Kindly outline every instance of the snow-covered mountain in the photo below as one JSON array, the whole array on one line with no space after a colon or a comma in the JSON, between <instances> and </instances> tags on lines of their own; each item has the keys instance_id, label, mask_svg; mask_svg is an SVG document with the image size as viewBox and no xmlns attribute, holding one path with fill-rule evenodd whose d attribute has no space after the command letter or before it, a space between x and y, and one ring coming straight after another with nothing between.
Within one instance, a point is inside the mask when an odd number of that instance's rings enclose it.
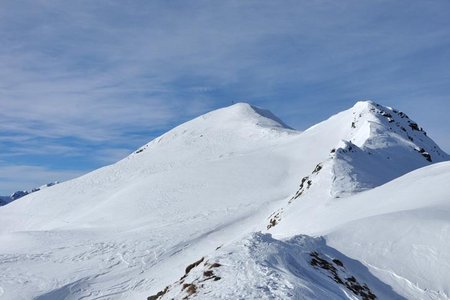
<instances>
[{"instance_id":1,"label":"snow-covered mountain","mask_svg":"<svg viewBox=\"0 0 450 300\"><path fill-rule=\"evenodd\" d=\"M37 188L33 188L32 190L20 190L15 192L8 196L0 196L0 206L2 206L11 203L11 202L21 198L31 193L36 192L45 188L47 188L59 183L60 182L56 181L41 186Z\"/></svg>"},{"instance_id":2,"label":"snow-covered mountain","mask_svg":"<svg viewBox=\"0 0 450 300\"><path fill-rule=\"evenodd\" d=\"M242 103L211 112L179 126L152 141L121 161L78 178L29 195L0 209L0 294L5 299L147 299L197 298L202 299L287 299L448 299L450 294L450 259L447 249L450 245L450 190L445 184L450 178L449 156L432 141L421 127L402 112L367 101L362 102L302 132L291 129L270 112Z\"/></svg>"}]
</instances>

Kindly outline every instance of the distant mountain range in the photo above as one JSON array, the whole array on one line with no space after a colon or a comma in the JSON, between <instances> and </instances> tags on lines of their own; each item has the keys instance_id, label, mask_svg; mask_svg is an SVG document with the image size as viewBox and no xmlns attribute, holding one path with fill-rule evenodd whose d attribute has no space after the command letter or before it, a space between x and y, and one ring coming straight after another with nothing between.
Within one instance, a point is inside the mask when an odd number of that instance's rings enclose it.
<instances>
[{"instance_id":1,"label":"distant mountain range","mask_svg":"<svg viewBox=\"0 0 450 300\"><path fill-rule=\"evenodd\" d=\"M33 188L32 190L26 191L28 190L23 190L17 191L12 194L8 196L0 196L0 206L2 206L10 203L15 200L19 199L31 193L33 193L45 188L52 186L59 183L58 181L54 181L56 182L49 183L45 185L41 186L37 188Z\"/></svg>"},{"instance_id":2,"label":"distant mountain range","mask_svg":"<svg viewBox=\"0 0 450 300\"><path fill-rule=\"evenodd\" d=\"M245 103L240 103L202 115L171 130L138 149L123 160L80 177L34 193L0 209L0 294L3 299L362 299L450 299L450 157L433 141L422 127L401 111L369 101L360 101L350 108L302 132L292 129L268 111Z\"/></svg>"}]
</instances>

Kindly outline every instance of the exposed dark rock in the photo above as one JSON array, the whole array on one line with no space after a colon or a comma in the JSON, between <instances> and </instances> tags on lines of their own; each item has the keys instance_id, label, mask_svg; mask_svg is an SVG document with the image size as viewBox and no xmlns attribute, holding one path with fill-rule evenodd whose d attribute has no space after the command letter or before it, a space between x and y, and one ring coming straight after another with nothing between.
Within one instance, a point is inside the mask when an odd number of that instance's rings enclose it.
<instances>
[{"instance_id":1,"label":"exposed dark rock","mask_svg":"<svg viewBox=\"0 0 450 300\"><path fill-rule=\"evenodd\" d=\"M332 261L337 265L341 267L343 267L343 263L338 259L333 259Z\"/></svg>"},{"instance_id":2,"label":"exposed dark rock","mask_svg":"<svg viewBox=\"0 0 450 300\"><path fill-rule=\"evenodd\" d=\"M204 257L202 257L202 258L195 262L187 266L185 270L185 274L188 274L191 270L199 265L204 261Z\"/></svg>"},{"instance_id":3,"label":"exposed dark rock","mask_svg":"<svg viewBox=\"0 0 450 300\"><path fill-rule=\"evenodd\" d=\"M16 200L25 196L29 194L29 192L27 191L18 191L14 193L10 196L12 200Z\"/></svg>"},{"instance_id":4,"label":"exposed dark rock","mask_svg":"<svg viewBox=\"0 0 450 300\"><path fill-rule=\"evenodd\" d=\"M282 209L281 210L274 213L270 216L269 224L267 226L267 230L275 226L281 221L281 217Z\"/></svg>"},{"instance_id":5,"label":"exposed dark rock","mask_svg":"<svg viewBox=\"0 0 450 300\"><path fill-rule=\"evenodd\" d=\"M214 275L214 272L212 270L208 270L203 272L203 277L205 277L206 278L199 282L203 282L209 280L217 281L221 279L221 277ZM209 268L211 269L211 267Z\"/></svg>"},{"instance_id":6,"label":"exposed dark rock","mask_svg":"<svg viewBox=\"0 0 450 300\"><path fill-rule=\"evenodd\" d=\"M318 163L320 164L317 164L313 172L314 173L318 173L322 168L322 164Z\"/></svg>"},{"instance_id":7,"label":"exposed dark rock","mask_svg":"<svg viewBox=\"0 0 450 300\"><path fill-rule=\"evenodd\" d=\"M195 294L197 291L197 286L195 284L191 283L189 284L184 284L182 290L186 290L186 292L188 295L189 296ZM187 297L186 298L187 300Z\"/></svg>"},{"instance_id":8,"label":"exposed dark rock","mask_svg":"<svg viewBox=\"0 0 450 300\"><path fill-rule=\"evenodd\" d=\"M319 253L315 251L310 253L311 258L310 264L315 268L320 268L324 270L330 274L330 278L334 280L337 283L344 286L349 290L355 294L356 296L360 296L362 300L373 300L377 298L372 292L366 284L360 284L356 278L352 276L346 278L342 278L338 270L333 264L329 262L324 258L320 257ZM345 268L343 263L337 259L333 259L332 262L340 267Z\"/></svg>"},{"instance_id":9,"label":"exposed dark rock","mask_svg":"<svg viewBox=\"0 0 450 300\"><path fill-rule=\"evenodd\" d=\"M305 182L309 181L309 176L306 176L302 178L301 181L299 188L296 193L289 201L289 203L296 199L302 195L305 189ZM308 189L309 187L312 184L308 184Z\"/></svg>"},{"instance_id":10,"label":"exposed dark rock","mask_svg":"<svg viewBox=\"0 0 450 300\"><path fill-rule=\"evenodd\" d=\"M167 292L169 288L167 285L164 290L159 292L156 294L148 297L147 300L156 300L161 297L166 293L167 293Z\"/></svg>"},{"instance_id":11,"label":"exposed dark rock","mask_svg":"<svg viewBox=\"0 0 450 300\"><path fill-rule=\"evenodd\" d=\"M430 153L425 150L424 148L419 148L421 149L413 149L416 151L420 153L427 161L432 162L432 158Z\"/></svg>"},{"instance_id":12,"label":"exposed dark rock","mask_svg":"<svg viewBox=\"0 0 450 300\"><path fill-rule=\"evenodd\" d=\"M419 129L418 124L415 123L411 123L410 122L409 127L411 127L411 129L416 131L420 131L420 127Z\"/></svg>"},{"instance_id":13,"label":"exposed dark rock","mask_svg":"<svg viewBox=\"0 0 450 300\"><path fill-rule=\"evenodd\" d=\"M209 267L210 269L213 268L217 268L223 265L221 265L221 264L216 262L216 263L211 264Z\"/></svg>"},{"instance_id":14,"label":"exposed dark rock","mask_svg":"<svg viewBox=\"0 0 450 300\"><path fill-rule=\"evenodd\" d=\"M402 112L398 112L398 115L402 118L404 118L409 119L409 118L406 114Z\"/></svg>"},{"instance_id":15,"label":"exposed dark rock","mask_svg":"<svg viewBox=\"0 0 450 300\"><path fill-rule=\"evenodd\" d=\"M392 118L392 115L389 113L383 111L381 114L383 116L387 118Z\"/></svg>"}]
</instances>

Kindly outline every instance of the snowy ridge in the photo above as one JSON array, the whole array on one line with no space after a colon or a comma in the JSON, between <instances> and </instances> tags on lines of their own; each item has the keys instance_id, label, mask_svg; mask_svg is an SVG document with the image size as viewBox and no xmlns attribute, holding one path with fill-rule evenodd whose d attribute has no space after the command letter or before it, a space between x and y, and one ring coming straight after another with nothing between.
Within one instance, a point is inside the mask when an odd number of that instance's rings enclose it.
<instances>
[{"instance_id":1,"label":"snowy ridge","mask_svg":"<svg viewBox=\"0 0 450 300\"><path fill-rule=\"evenodd\" d=\"M433 164L450 158L425 133L420 127L403 113L365 100L303 132L292 130L270 112L242 103L214 111L179 126L145 145L121 161L78 178L29 195L0 209L0 292L5 299L145 299L153 294L156 298L210 297L226 299L243 297L321 299L371 299L372 294L381 299L448 299L450 286L449 245L449 193L446 182L450 181L450 166L448 162Z\"/></svg>"},{"instance_id":2,"label":"snowy ridge","mask_svg":"<svg viewBox=\"0 0 450 300\"><path fill-rule=\"evenodd\" d=\"M167 287L154 296L153 299L228 299L235 298L238 294L241 299L285 299L289 298L298 299L335 299L354 298L369 299L403 299L400 295L396 294L391 288L375 278L363 265L349 258L332 248L328 247L323 239L300 235L283 241L272 238L270 234L255 233L237 242L219 249L211 257L204 257L187 267L184 275L174 284ZM370 282L370 286L365 282Z\"/></svg>"},{"instance_id":3,"label":"snowy ridge","mask_svg":"<svg viewBox=\"0 0 450 300\"><path fill-rule=\"evenodd\" d=\"M293 235L297 232L313 235L324 235L329 245L357 260L364 262L371 272L386 283L394 287L395 291L409 299L449 299L449 286L446 282L450 269L450 257L445 249L450 235L448 228L450 220L450 193L444 184L450 179L450 162L444 162L419 169L384 185L353 196L331 201L317 201L313 190L300 201L294 202L285 213L281 222L269 231L277 238Z\"/></svg>"},{"instance_id":4,"label":"snowy ridge","mask_svg":"<svg viewBox=\"0 0 450 300\"><path fill-rule=\"evenodd\" d=\"M180 279L149 299L227 299L238 296L254 299L260 298L335 299L450 299L448 280L450 265L450 256L446 250L450 234L448 227L450 220L450 203L448 190L440 188L450 179L450 162L444 162L415 171L378 188L343 199L330 205L317 207L315 211L308 211L308 202L294 212L295 218L286 220L271 230L273 235L257 233L220 247L190 267ZM325 239L293 234L300 231L314 236L323 235ZM430 191L424 202L423 190Z\"/></svg>"},{"instance_id":5,"label":"snowy ridge","mask_svg":"<svg viewBox=\"0 0 450 300\"><path fill-rule=\"evenodd\" d=\"M379 186L411 171L428 165L450 159L449 155L444 152L427 136L425 131L415 122L402 112L391 108L382 106L371 101L359 101L350 109L340 113L304 132L315 135L317 131L323 131L323 127L330 128L335 128L342 138L330 151L327 159L318 163L308 175L301 178L298 189L288 201L270 215L267 229L274 227L283 219L283 214L290 209L289 205L307 193L313 194L308 198L314 198L315 204L319 201L326 203L335 198L346 197Z\"/></svg>"},{"instance_id":6,"label":"snowy ridge","mask_svg":"<svg viewBox=\"0 0 450 300\"><path fill-rule=\"evenodd\" d=\"M366 102L358 102L352 109L353 119L349 138L336 147L333 165L334 180L331 194L336 197L369 189L385 183L406 173L434 162L448 160L449 156L445 153L427 136L425 131L415 122L409 119L407 115L400 111L368 101Z\"/></svg>"},{"instance_id":7,"label":"snowy ridge","mask_svg":"<svg viewBox=\"0 0 450 300\"><path fill-rule=\"evenodd\" d=\"M320 176L321 190L327 189L332 197L342 197L373 188L418 168L437 162L449 160L450 156L441 150L438 145L427 136L425 131L415 122L402 112L391 108L382 106L371 101L361 101L356 103L354 107L331 118L313 127L305 132L312 132L324 126L329 126L335 119L339 119L340 125L347 124L348 128L340 132L342 139L330 151L329 158L319 163L311 174L302 178L299 189L293 198L298 198L305 190L310 188L313 182L312 177L317 176L320 170L328 175ZM330 188L324 187L327 181Z\"/></svg>"}]
</instances>

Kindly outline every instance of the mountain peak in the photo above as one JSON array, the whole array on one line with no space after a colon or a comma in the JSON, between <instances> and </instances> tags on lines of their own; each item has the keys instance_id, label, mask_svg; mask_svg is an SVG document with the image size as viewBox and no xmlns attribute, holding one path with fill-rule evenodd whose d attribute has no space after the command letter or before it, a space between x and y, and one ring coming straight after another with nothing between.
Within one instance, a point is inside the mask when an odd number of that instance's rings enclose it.
<instances>
[{"instance_id":1,"label":"mountain peak","mask_svg":"<svg viewBox=\"0 0 450 300\"><path fill-rule=\"evenodd\" d=\"M360 100L356 102L353 107L354 109L358 109L367 108L380 105L371 100Z\"/></svg>"},{"instance_id":2,"label":"mountain peak","mask_svg":"<svg viewBox=\"0 0 450 300\"><path fill-rule=\"evenodd\" d=\"M447 254L449 245L445 230L450 223L443 217L450 207L446 185L450 177L450 164L424 172L372 191L366 191L413 170L441 160L439 149L414 122L401 112L363 100L354 106L301 133L287 129L273 114L243 102L208 113L181 125L156 139L127 158L80 177L30 195L0 209L0 270L11 278L0 289L3 299L16 299L18 294L28 299L59 298L63 295L69 299L91 298L96 295L117 299L159 298L228 299L284 298L327 299L361 298L400 299L399 295L382 293L405 288L412 290L405 299L435 299L450 289L448 272L449 255L433 260L437 253ZM350 254L340 253L327 241L295 235L330 236ZM391 280L384 286L371 275L371 265L377 270L390 270L382 278ZM369 265L358 264L355 258ZM413 251L411 245L421 246Z\"/></svg>"},{"instance_id":3,"label":"mountain peak","mask_svg":"<svg viewBox=\"0 0 450 300\"><path fill-rule=\"evenodd\" d=\"M245 102L238 102L227 107L221 108L208 113L200 117L209 118L217 118L232 121L230 120L247 122L253 122L257 125L264 127L284 128L289 129L293 129L287 125L279 118L270 111L250 104Z\"/></svg>"},{"instance_id":4,"label":"mountain peak","mask_svg":"<svg viewBox=\"0 0 450 300\"><path fill-rule=\"evenodd\" d=\"M139 154L150 148L159 147L169 147L173 150L186 149L190 149L177 157L182 158L189 154L198 156L200 151L204 158L210 155L216 156L225 155L225 153L247 151L256 147L255 142L260 142L265 145L271 139L274 144L279 136L289 135L297 132L293 130L270 111L246 103L240 102L229 106L214 110L182 124L174 128L166 133L140 148L132 155ZM242 140L251 140L255 143L242 143Z\"/></svg>"},{"instance_id":5,"label":"mountain peak","mask_svg":"<svg viewBox=\"0 0 450 300\"><path fill-rule=\"evenodd\" d=\"M329 160L317 162L321 167L329 170L324 174L332 174L328 179L322 178L321 190L325 179L330 186L330 194L335 197L339 197L355 193L375 187L415 169L437 162L448 160L449 156L443 151L439 147L416 122L411 119L404 112L369 101L359 101L352 107L305 131L310 137L326 135L328 140L334 143L331 150ZM317 174L313 173L307 176L313 187ZM302 187L299 193L303 193Z\"/></svg>"}]
</instances>

